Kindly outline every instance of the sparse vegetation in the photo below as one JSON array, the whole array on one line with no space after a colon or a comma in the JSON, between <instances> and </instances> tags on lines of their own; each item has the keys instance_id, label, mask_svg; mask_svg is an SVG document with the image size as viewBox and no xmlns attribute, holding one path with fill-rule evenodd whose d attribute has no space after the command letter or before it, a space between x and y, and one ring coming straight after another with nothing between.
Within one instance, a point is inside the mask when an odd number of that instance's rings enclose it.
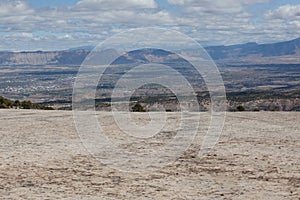
<instances>
[{"instance_id":1,"label":"sparse vegetation","mask_svg":"<svg viewBox=\"0 0 300 200\"><path fill-rule=\"evenodd\" d=\"M245 109L244 107L240 105L241 106L237 106L237 111L241 112L246 110Z\"/></svg>"},{"instance_id":2,"label":"sparse vegetation","mask_svg":"<svg viewBox=\"0 0 300 200\"><path fill-rule=\"evenodd\" d=\"M32 109L49 110L55 110L52 107L44 106L37 104L35 104L28 100L29 101L23 101L15 100L15 101L5 98L1 96L0 97L0 109Z\"/></svg>"},{"instance_id":3,"label":"sparse vegetation","mask_svg":"<svg viewBox=\"0 0 300 200\"><path fill-rule=\"evenodd\" d=\"M132 111L135 112L146 112L146 111L143 106L139 103L137 103L132 107Z\"/></svg>"}]
</instances>

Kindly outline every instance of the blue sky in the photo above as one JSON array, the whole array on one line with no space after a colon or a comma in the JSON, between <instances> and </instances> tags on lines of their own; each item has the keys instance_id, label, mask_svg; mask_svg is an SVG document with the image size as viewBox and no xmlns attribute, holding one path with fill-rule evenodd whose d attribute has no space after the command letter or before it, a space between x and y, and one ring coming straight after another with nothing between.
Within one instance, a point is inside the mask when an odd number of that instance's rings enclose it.
<instances>
[{"instance_id":1,"label":"blue sky","mask_svg":"<svg viewBox=\"0 0 300 200\"><path fill-rule=\"evenodd\" d=\"M31 6L35 8L48 7L52 7L69 6L74 5L79 1L77 0L26 0L27 3Z\"/></svg>"},{"instance_id":2,"label":"blue sky","mask_svg":"<svg viewBox=\"0 0 300 200\"><path fill-rule=\"evenodd\" d=\"M159 27L177 30L197 40L203 45L226 45L249 42L267 43L287 40L300 37L300 2L295 0L180 0L0 0L0 50L22 51L27 50L59 50L78 46L95 45L116 33L132 28L149 27Z\"/></svg>"}]
</instances>

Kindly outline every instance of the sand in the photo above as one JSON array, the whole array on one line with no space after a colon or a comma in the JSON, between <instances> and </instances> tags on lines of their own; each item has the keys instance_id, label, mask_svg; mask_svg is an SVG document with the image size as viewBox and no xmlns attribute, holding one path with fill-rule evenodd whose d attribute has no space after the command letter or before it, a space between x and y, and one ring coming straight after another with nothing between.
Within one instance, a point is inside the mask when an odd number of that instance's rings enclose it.
<instances>
[{"instance_id":1,"label":"sand","mask_svg":"<svg viewBox=\"0 0 300 200\"><path fill-rule=\"evenodd\" d=\"M104 164L98 159L89 154L82 143L76 131L72 113L68 111L5 110L0 110L0 199L7 199L270 199L274 200L291 199L299 200L300 194L300 113L268 112L255 112L227 113L226 121L223 133L214 149L202 158L198 157L198 150L197 141L176 161L162 168L152 171L141 173L133 173L123 172ZM115 128L106 113L99 112L98 117L106 123L106 129ZM171 127L166 127L170 129L169 133L173 131ZM113 129L111 138L115 136Z\"/></svg>"}]
</instances>

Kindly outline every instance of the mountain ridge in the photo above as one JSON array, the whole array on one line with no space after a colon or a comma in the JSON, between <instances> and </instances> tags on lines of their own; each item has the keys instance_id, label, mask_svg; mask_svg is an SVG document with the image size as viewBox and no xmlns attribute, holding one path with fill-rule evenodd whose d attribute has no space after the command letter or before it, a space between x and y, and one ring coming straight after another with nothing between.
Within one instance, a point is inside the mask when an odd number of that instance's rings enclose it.
<instances>
[{"instance_id":1,"label":"mountain ridge","mask_svg":"<svg viewBox=\"0 0 300 200\"><path fill-rule=\"evenodd\" d=\"M298 49L300 49L300 38L297 38L292 40L274 43L260 44L258 44L254 42L250 42L245 44L241 44L225 46L213 46L207 47L205 48L210 55L214 60L226 59L231 58L237 58L246 57L250 55L259 55L262 57L286 56L294 55L296 54Z\"/></svg>"},{"instance_id":2,"label":"mountain ridge","mask_svg":"<svg viewBox=\"0 0 300 200\"><path fill-rule=\"evenodd\" d=\"M238 44L226 46L223 45L219 46L209 46L204 48L214 61L225 63L250 63L248 64L262 63L266 64L273 63L300 63L300 37L292 40L279 42L276 43L260 44L253 42L242 44ZM80 65L94 47L92 46L84 46L67 49L69 50L51 51L28 51L18 52L0 51L0 65ZM149 49L144 51L139 51L139 55L146 54L156 56L156 50L149 53ZM125 63L128 61L124 58Z\"/></svg>"}]
</instances>

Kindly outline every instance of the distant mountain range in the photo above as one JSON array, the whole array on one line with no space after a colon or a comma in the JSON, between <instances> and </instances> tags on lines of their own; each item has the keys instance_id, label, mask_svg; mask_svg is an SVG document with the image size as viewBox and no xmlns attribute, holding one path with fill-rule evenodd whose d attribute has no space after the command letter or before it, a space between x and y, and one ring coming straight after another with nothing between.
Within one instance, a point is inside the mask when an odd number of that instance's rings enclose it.
<instances>
[{"instance_id":1,"label":"distant mountain range","mask_svg":"<svg viewBox=\"0 0 300 200\"><path fill-rule=\"evenodd\" d=\"M298 38L293 40L269 44L264 44L250 43L226 46L215 46L205 47L206 50L211 57L218 63L243 64L262 64L287 63L300 64L300 38ZM51 51L43 52L45 51L25 52L16 52L0 51L0 65L80 65L94 47L92 46L84 46L61 51ZM171 55L161 50L149 50L149 49L136 51L135 59L143 60L146 59L153 61L156 59L162 60L165 55L169 60ZM118 60L118 63L125 63L130 62L130 57L124 57Z\"/></svg>"},{"instance_id":2,"label":"distant mountain range","mask_svg":"<svg viewBox=\"0 0 300 200\"><path fill-rule=\"evenodd\" d=\"M226 46L218 46L206 47L207 51L214 60L219 60L233 58L240 58L252 56L254 55L262 57L269 57L286 56L290 56L295 55L300 53L300 38L298 38L293 40L282 42L269 44L265 44L249 43L236 45Z\"/></svg>"}]
</instances>

